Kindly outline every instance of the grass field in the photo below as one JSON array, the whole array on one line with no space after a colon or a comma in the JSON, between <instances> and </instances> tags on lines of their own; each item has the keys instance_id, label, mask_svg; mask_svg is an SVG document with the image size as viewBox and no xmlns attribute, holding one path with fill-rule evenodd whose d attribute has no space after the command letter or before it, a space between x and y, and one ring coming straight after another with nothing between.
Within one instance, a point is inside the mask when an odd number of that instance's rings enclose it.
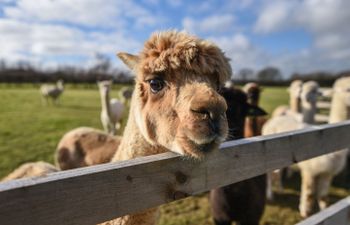
<instances>
[{"instance_id":1,"label":"grass field","mask_svg":"<svg viewBox=\"0 0 350 225\"><path fill-rule=\"evenodd\" d=\"M24 162L35 161L41 160L53 163L53 157L56 146L60 138L68 131L74 128L82 126L87 126L102 129L99 117L100 109L100 101L97 89L86 89L68 86L65 91L61 99L61 105L57 107L50 105L42 105L38 89L30 85L9 87L4 85L0 85L0 177L2 177ZM206 193L199 196L178 201L161 208L159 225L213 224L211 219ZM286 188L282 193L278 193L275 202L269 203L266 209L262 224L293 224L300 219L297 210L299 191L300 179L297 175L287 182ZM262 97L262 105L267 111L271 112L275 106L287 103L287 93L284 88L265 88ZM350 187L344 188L346 183L346 176L343 176L336 181L336 186L331 189L331 201L333 202L348 195ZM119 87L115 86L112 96L116 96L116 91Z\"/></svg>"}]
</instances>

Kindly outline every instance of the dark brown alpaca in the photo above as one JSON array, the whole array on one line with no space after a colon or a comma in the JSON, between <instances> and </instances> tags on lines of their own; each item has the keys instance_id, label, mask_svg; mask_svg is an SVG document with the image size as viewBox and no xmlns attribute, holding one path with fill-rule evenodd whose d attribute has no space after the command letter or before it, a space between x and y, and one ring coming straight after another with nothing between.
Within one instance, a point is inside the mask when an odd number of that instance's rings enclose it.
<instances>
[{"instance_id":1,"label":"dark brown alpaca","mask_svg":"<svg viewBox=\"0 0 350 225\"><path fill-rule=\"evenodd\" d=\"M262 127L266 121L266 117L247 117L245 122L244 133L244 137L250 137L257 136L261 135ZM256 83L251 82L246 84L243 89L244 91L247 95L248 99L248 103L255 106L259 106L260 95L262 91L262 88Z\"/></svg>"},{"instance_id":2,"label":"dark brown alpaca","mask_svg":"<svg viewBox=\"0 0 350 225\"><path fill-rule=\"evenodd\" d=\"M250 179L223 187L211 190L210 195L210 202L214 219L215 225L230 225L232 221L236 221L238 224L245 225L258 225L261 217L264 211L266 191L266 175L262 175ZM243 138L245 119L248 116L257 116L266 115L266 112L261 109L257 106L247 103L247 95L242 91L236 88L230 89L225 88L220 92L227 102L228 108L226 113L229 127L229 136L228 140L234 140Z\"/></svg>"}]
</instances>

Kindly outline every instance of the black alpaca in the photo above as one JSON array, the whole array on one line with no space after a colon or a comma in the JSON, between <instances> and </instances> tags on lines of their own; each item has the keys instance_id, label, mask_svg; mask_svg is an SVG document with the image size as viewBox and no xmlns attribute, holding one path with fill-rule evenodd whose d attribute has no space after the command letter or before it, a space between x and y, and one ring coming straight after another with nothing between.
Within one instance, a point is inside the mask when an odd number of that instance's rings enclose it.
<instances>
[{"instance_id":1,"label":"black alpaca","mask_svg":"<svg viewBox=\"0 0 350 225\"><path fill-rule=\"evenodd\" d=\"M210 203L214 219L216 225L230 225L232 221L234 221L241 225L258 225L265 208L266 197L266 176L265 174L233 184L223 187L211 190L210 195ZM259 116L266 115L266 112L255 105L252 105L247 102L247 95L241 90L234 88L225 88L220 91L222 95L226 100L228 107L226 114L230 131L228 140L234 140L243 138L245 118L248 116Z\"/></svg>"}]
</instances>

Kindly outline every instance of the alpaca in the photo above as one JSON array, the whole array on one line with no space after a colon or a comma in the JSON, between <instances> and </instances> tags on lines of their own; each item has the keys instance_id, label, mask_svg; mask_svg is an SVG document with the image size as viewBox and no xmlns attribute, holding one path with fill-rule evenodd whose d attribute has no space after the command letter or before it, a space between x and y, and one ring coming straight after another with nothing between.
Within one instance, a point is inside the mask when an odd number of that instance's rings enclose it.
<instances>
[{"instance_id":1,"label":"alpaca","mask_svg":"<svg viewBox=\"0 0 350 225\"><path fill-rule=\"evenodd\" d=\"M261 135L262 125L266 122L266 118L264 117L247 117L245 122L244 133L244 137L250 137L257 136ZM257 106L259 105L260 96L262 89L257 83L251 82L249 83L248 83L243 87L243 91L247 94L248 100L246 101L251 104Z\"/></svg>"},{"instance_id":2,"label":"alpaca","mask_svg":"<svg viewBox=\"0 0 350 225\"><path fill-rule=\"evenodd\" d=\"M171 151L193 158L200 159L213 150L218 149L221 142L225 140L228 132L227 121L225 114L227 107L225 100L217 91L231 75L232 71L228 59L220 49L214 44L183 32L171 31L167 31L152 34L149 40L145 42L143 51L138 55L133 55L126 53L117 54L121 59L136 75L134 92L131 100L128 120L124 131L123 138L116 153L113 158L112 162ZM152 208L130 215L126 215L103 224L146 225L155 224L157 208Z\"/></svg>"},{"instance_id":3,"label":"alpaca","mask_svg":"<svg viewBox=\"0 0 350 225\"><path fill-rule=\"evenodd\" d=\"M293 80L295 81L291 82L290 86L288 89L288 90L290 97L289 103L289 107L284 105L280 106L279 106L273 111L272 116L273 117L275 117L283 115L298 115L301 111L300 98L303 82L300 80Z\"/></svg>"},{"instance_id":4,"label":"alpaca","mask_svg":"<svg viewBox=\"0 0 350 225\"><path fill-rule=\"evenodd\" d=\"M223 187L214 189L210 191L210 203L214 219L215 225L230 225L233 220L243 225L258 225L264 211L266 196L266 176L265 174ZM236 88L223 88L220 92L224 97L227 103L228 107L226 114L229 126L229 136L228 140L234 140L243 138L245 118L247 116L259 116L266 115L266 112L259 108L258 106L247 103L247 95L242 91Z\"/></svg>"},{"instance_id":5,"label":"alpaca","mask_svg":"<svg viewBox=\"0 0 350 225\"><path fill-rule=\"evenodd\" d=\"M302 85L301 91L299 95L300 101L299 103L301 107L300 111L303 113L299 115L292 113L293 114L288 113L283 115L273 117L265 123L262 129L262 134L265 135L273 134L290 131L307 127L307 124L312 124L315 122L314 118L317 110L316 106L317 98L320 95L319 90L319 86L317 82L313 81L308 81ZM269 200L273 200L272 183L274 180L277 185L277 187L280 191L283 188L281 176L281 170L279 169L268 173L267 192L267 197Z\"/></svg>"},{"instance_id":6,"label":"alpaca","mask_svg":"<svg viewBox=\"0 0 350 225\"><path fill-rule=\"evenodd\" d=\"M38 162L34 162L26 163L22 165L16 169L11 173L1 180L1 182L28 177L32 177L45 176L46 174L59 171L57 168L50 164L45 162L39 161Z\"/></svg>"},{"instance_id":7,"label":"alpaca","mask_svg":"<svg viewBox=\"0 0 350 225\"><path fill-rule=\"evenodd\" d=\"M299 208L301 216L306 217L312 214L313 206L316 200L320 209L323 209L327 207L327 199L329 188L334 176L337 175L345 166L348 152L347 148L339 151L314 158L298 163L298 165L301 171L302 180L301 193ZM330 112L329 123L336 123L350 119L350 77L344 77L336 80L336 81L333 87L333 94Z\"/></svg>"},{"instance_id":8,"label":"alpaca","mask_svg":"<svg viewBox=\"0 0 350 225\"><path fill-rule=\"evenodd\" d=\"M56 166L62 170L64 170L100 164L109 162L112 158L119 146L122 137L114 136L110 135L99 130L87 127L80 127L72 130L66 133L60 140L56 150L55 158Z\"/></svg>"},{"instance_id":9,"label":"alpaca","mask_svg":"<svg viewBox=\"0 0 350 225\"><path fill-rule=\"evenodd\" d=\"M63 80L58 80L56 84L57 85L49 85L47 84L41 85L40 89L43 99L45 99L47 104L49 103L49 98L51 98L54 104L57 105L58 103L58 99L59 97L63 92L64 91Z\"/></svg>"},{"instance_id":10,"label":"alpaca","mask_svg":"<svg viewBox=\"0 0 350 225\"><path fill-rule=\"evenodd\" d=\"M129 87L123 87L123 89L122 87L118 93L119 95L119 99L121 99L122 103L126 105L127 105L127 104L131 99L133 91L133 89Z\"/></svg>"},{"instance_id":11,"label":"alpaca","mask_svg":"<svg viewBox=\"0 0 350 225\"><path fill-rule=\"evenodd\" d=\"M115 135L118 128L119 130L121 126L121 121L123 116L124 108L125 108L124 104L116 99L110 99L109 94L111 88L112 82L113 81L105 80L107 81L102 81L98 82L98 85L100 93L102 110L100 115L102 124L105 131L113 135Z\"/></svg>"}]
</instances>

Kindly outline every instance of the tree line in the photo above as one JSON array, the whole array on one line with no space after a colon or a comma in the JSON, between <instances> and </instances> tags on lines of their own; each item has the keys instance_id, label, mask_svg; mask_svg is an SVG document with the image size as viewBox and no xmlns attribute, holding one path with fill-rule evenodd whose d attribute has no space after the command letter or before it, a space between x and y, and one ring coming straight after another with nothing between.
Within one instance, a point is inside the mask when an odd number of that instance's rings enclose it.
<instances>
[{"instance_id":1,"label":"tree line","mask_svg":"<svg viewBox=\"0 0 350 225\"><path fill-rule=\"evenodd\" d=\"M299 79L304 81L313 80L317 81L321 86L332 86L335 80L340 77L346 76L350 76L350 70L342 71L343 72L334 73L323 71L317 71L309 73L295 73L286 78L283 77L281 72L278 68L274 67L266 67L256 72L253 70L248 68L244 68L240 70L234 75L234 79L235 83L239 84L243 84L249 82L258 82L264 85L270 85L275 86L288 85L293 80Z\"/></svg>"},{"instance_id":2,"label":"tree line","mask_svg":"<svg viewBox=\"0 0 350 225\"><path fill-rule=\"evenodd\" d=\"M96 58L96 64L90 68L86 69L70 66L63 66L59 67L54 70L42 70L34 67L28 63L24 62L20 62L15 65L7 66L4 61L0 61L0 83L43 83L54 82L61 78L67 83L74 83L72 84L83 83L92 84L99 80L111 79L116 83L133 83L133 77L129 72L116 68L112 68L111 63L108 57L97 53ZM278 86L285 85L289 85L290 81L296 79L305 80L315 80L319 82L321 86L331 86L338 77L343 76L350 76L350 70L337 73L333 73L321 71L304 74L298 73L293 74L287 78L284 77L279 69L275 67L267 67L255 72L254 70L247 68L243 68L233 75L233 81L238 84L243 84L249 82L258 82L263 85L274 85Z\"/></svg>"},{"instance_id":3,"label":"tree line","mask_svg":"<svg viewBox=\"0 0 350 225\"><path fill-rule=\"evenodd\" d=\"M44 83L55 82L60 79L67 83L96 83L96 81L101 80L111 79L116 83L131 83L133 80L133 76L129 72L116 68L112 68L111 63L108 57L97 53L96 58L96 63L92 67L85 69L72 66L62 66L55 69L40 69L36 68L29 63L25 62L19 62L15 65L8 66L4 61L0 61L0 83Z\"/></svg>"}]
</instances>

